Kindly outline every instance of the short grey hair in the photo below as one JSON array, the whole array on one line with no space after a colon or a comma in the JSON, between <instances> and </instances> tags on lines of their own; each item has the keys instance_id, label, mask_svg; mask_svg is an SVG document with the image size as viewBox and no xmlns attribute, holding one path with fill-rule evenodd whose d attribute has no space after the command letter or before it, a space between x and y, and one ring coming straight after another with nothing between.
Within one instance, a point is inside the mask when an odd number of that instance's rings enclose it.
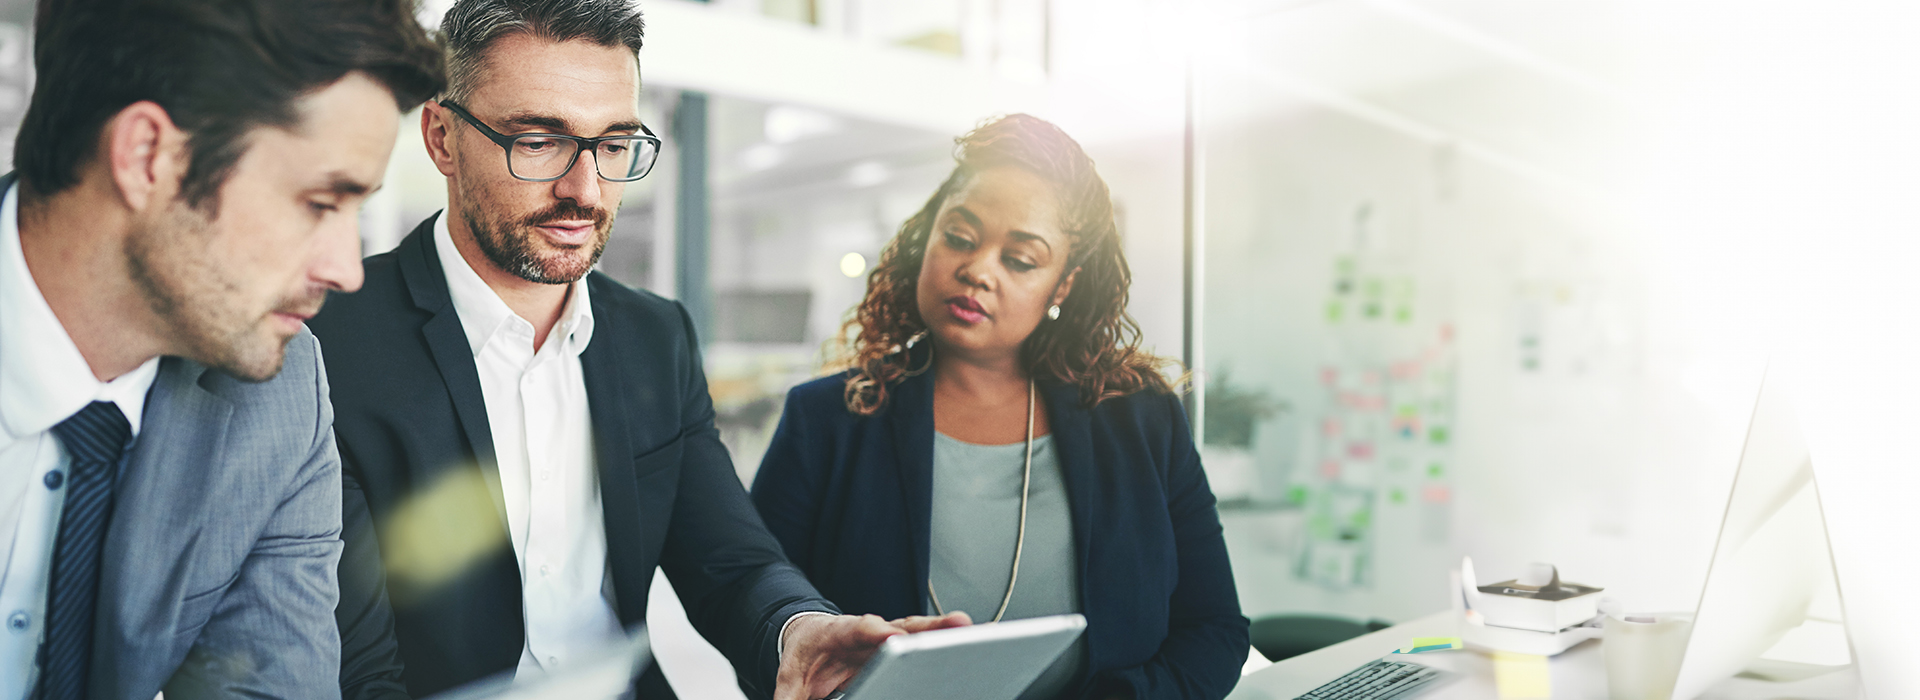
<instances>
[{"instance_id":1,"label":"short grey hair","mask_svg":"<svg viewBox=\"0 0 1920 700\"><path fill-rule=\"evenodd\" d=\"M448 83L440 99L464 103L470 96L481 75L485 62L485 51L493 42L505 36L523 32L556 42L584 39L606 47L623 46L636 53L642 48L644 24L640 11L633 0L458 0L443 18L437 37L445 53Z\"/></svg>"}]
</instances>

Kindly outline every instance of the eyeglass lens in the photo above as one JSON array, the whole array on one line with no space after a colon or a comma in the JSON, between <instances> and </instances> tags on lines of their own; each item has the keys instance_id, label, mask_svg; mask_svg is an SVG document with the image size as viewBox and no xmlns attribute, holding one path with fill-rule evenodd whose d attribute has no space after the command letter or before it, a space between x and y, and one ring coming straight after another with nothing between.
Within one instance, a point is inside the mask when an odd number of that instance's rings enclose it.
<instances>
[{"instance_id":1,"label":"eyeglass lens","mask_svg":"<svg viewBox=\"0 0 1920 700\"><path fill-rule=\"evenodd\" d=\"M543 180L561 177L574 162L579 143L571 140L539 136L517 137L509 151L509 166L516 177ZM616 138L600 142L594 150L593 159L600 175L609 180L625 181L636 180L647 174L656 160L657 150L652 140L637 136L632 138Z\"/></svg>"}]
</instances>

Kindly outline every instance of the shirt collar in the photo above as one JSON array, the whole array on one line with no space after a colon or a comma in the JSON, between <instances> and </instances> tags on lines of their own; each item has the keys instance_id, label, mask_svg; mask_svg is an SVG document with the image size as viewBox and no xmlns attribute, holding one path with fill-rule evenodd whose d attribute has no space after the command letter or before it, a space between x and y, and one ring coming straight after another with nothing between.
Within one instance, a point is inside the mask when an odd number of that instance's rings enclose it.
<instances>
[{"instance_id":1,"label":"shirt collar","mask_svg":"<svg viewBox=\"0 0 1920 700\"><path fill-rule=\"evenodd\" d=\"M469 341L471 351L477 356L493 338L517 326L524 326L530 333L531 325L516 315L470 266L452 242L447 222L449 213L443 211L434 222L435 250L447 281L450 297ZM584 277L571 283L566 308L554 332L561 334L562 350L576 356L585 350L592 337L594 322L588 287Z\"/></svg>"},{"instance_id":2,"label":"shirt collar","mask_svg":"<svg viewBox=\"0 0 1920 700\"><path fill-rule=\"evenodd\" d=\"M133 434L139 434L146 396L158 373L159 357L151 358L136 369L108 382L100 382L46 301L25 262L18 224L18 182L0 194L0 450L22 438L45 432L95 401L114 401L128 421Z\"/></svg>"}]
</instances>

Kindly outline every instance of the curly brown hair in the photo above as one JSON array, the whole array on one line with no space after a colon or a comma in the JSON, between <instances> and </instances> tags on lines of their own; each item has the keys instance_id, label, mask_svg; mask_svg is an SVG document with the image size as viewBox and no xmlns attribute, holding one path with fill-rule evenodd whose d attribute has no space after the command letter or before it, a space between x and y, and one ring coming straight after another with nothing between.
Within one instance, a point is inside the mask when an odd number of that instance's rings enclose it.
<instances>
[{"instance_id":1,"label":"curly brown hair","mask_svg":"<svg viewBox=\"0 0 1920 700\"><path fill-rule=\"evenodd\" d=\"M838 349L833 368L849 370L844 399L851 413L871 416L884 406L891 386L909 375L907 349L928 331L917 306L917 281L934 221L946 199L980 171L1001 166L1021 167L1050 183L1059 200L1071 251L1063 273L1080 272L1057 320L1043 322L1021 345L1021 362L1028 373L1078 387L1085 407L1146 389L1170 394L1174 389L1161 370L1175 363L1140 349L1141 332L1127 311L1131 274L1118 234L1109 189L1082 148L1054 124L1026 114L1014 114L989 121L955 140L957 166L917 214L909 218L886 246L869 276L867 294L835 339Z\"/></svg>"}]
</instances>

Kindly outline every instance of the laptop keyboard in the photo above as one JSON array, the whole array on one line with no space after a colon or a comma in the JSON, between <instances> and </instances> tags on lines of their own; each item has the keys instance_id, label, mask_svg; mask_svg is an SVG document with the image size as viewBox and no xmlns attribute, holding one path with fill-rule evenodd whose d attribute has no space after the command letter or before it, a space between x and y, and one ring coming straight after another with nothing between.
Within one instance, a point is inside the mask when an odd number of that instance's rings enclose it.
<instances>
[{"instance_id":1,"label":"laptop keyboard","mask_svg":"<svg viewBox=\"0 0 1920 700\"><path fill-rule=\"evenodd\" d=\"M1411 697L1437 686L1457 675L1419 664L1387 660L1376 660L1360 667L1295 699L1300 700L1392 700Z\"/></svg>"}]
</instances>

